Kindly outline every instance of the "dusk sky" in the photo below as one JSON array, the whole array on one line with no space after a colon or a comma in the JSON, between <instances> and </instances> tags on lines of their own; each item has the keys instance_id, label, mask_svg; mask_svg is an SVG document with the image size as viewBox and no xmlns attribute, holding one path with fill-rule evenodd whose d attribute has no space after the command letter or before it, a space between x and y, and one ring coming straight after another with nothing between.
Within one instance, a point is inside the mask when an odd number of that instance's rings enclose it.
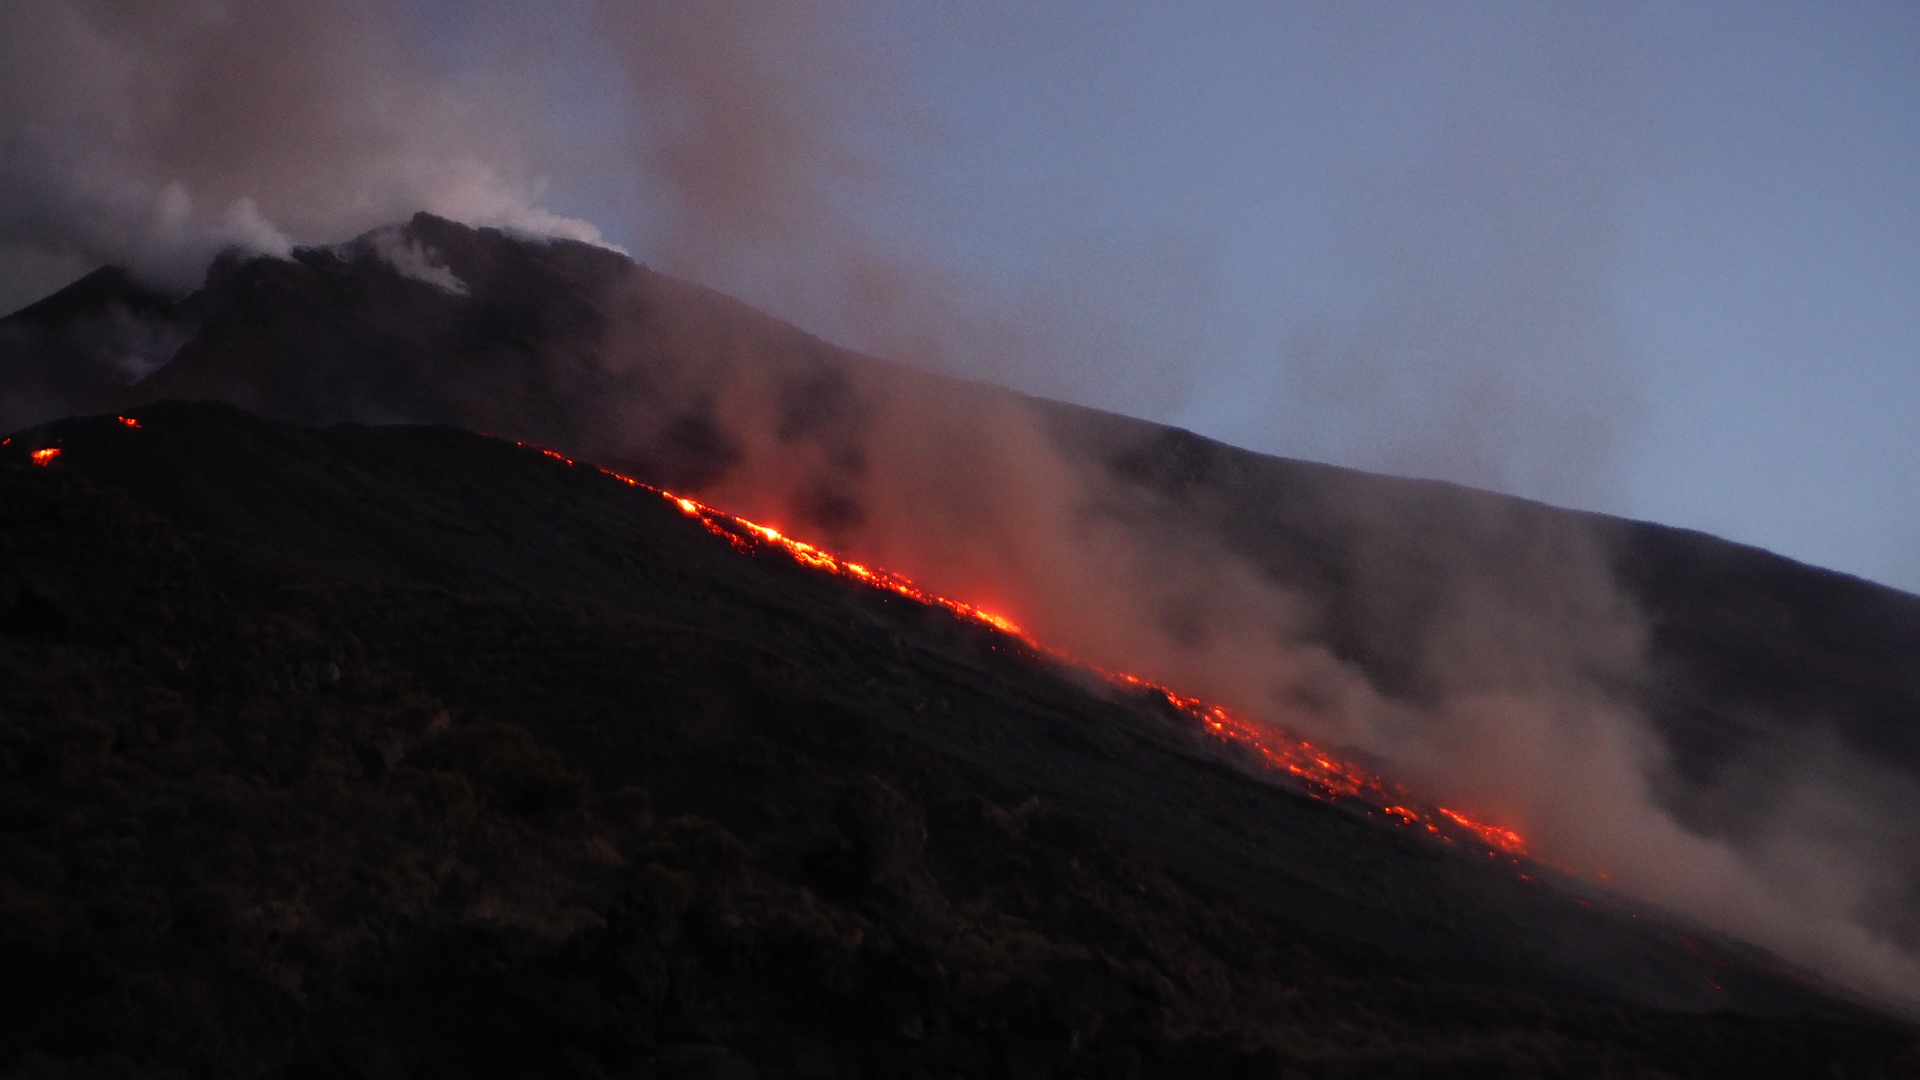
<instances>
[{"instance_id":1,"label":"dusk sky","mask_svg":"<svg viewBox=\"0 0 1920 1080\"><path fill-rule=\"evenodd\" d=\"M120 257L161 276L204 264L158 251L162 234L324 243L421 206L473 221L598 233L642 260L728 290L837 341L904 360L1176 424L1259 451L1445 479L1707 531L1920 592L1920 144L1920 5L1909 3L1275 4L858 2L544 5L332 2L291 9L283 41L217 3L114 21L83 5L22 0L0 48L7 118L0 121L0 301L10 308L87 264Z\"/></svg>"}]
</instances>

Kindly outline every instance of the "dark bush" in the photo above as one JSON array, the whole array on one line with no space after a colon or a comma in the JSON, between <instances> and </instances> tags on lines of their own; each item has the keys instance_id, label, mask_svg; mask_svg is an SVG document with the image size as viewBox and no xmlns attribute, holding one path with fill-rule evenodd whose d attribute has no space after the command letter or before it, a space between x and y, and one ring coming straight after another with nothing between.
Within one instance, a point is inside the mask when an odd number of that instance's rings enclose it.
<instances>
[{"instance_id":1,"label":"dark bush","mask_svg":"<svg viewBox=\"0 0 1920 1080\"><path fill-rule=\"evenodd\" d=\"M456 726L430 744L421 755L422 763L437 763L470 775L490 801L511 813L528 816L548 815L582 809L592 792L591 783L581 774L569 769L557 753L541 748L524 728L482 720Z\"/></svg>"}]
</instances>

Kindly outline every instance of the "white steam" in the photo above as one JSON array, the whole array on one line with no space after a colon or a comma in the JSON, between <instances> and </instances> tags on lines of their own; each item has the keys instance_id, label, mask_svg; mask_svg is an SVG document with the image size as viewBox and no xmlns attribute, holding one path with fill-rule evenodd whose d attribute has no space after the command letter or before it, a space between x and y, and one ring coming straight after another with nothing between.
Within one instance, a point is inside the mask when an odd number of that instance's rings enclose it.
<instances>
[{"instance_id":1,"label":"white steam","mask_svg":"<svg viewBox=\"0 0 1920 1080\"><path fill-rule=\"evenodd\" d=\"M432 285L451 295L462 296L469 294L469 287L451 269L441 263L439 254L399 226L386 226L367 234L374 254L403 277Z\"/></svg>"}]
</instances>

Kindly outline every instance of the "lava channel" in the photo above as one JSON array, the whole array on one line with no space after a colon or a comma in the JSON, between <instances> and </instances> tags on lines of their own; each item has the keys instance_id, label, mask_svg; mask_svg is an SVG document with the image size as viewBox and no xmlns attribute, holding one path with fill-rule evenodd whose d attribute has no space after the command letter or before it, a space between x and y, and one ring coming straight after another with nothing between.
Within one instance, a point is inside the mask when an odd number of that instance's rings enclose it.
<instances>
[{"instance_id":1,"label":"lava channel","mask_svg":"<svg viewBox=\"0 0 1920 1080\"><path fill-rule=\"evenodd\" d=\"M1271 724L1262 723L1134 675L1104 670L1036 641L1009 618L968 603L929 592L904 575L853 561L762 525L610 470L587 465L629 486L656 494L743 554L758 555L772 549L809 567L940 608L1014 638L1036 653L1101 675L1118 687L1137 693L1156 694L1215 738L1249 753L1262 766L1291 780L1296 788L1323 801L1356 806L1369 816L1395 826L1424 832L1444 843L1465 845L1516 865L1531 858L1524 838L1513 830L1486 823L1454 809L1423 805L1405 788ZM518 444L570 465L579 464L554 450Z\"/></svg>"}]
</instances>

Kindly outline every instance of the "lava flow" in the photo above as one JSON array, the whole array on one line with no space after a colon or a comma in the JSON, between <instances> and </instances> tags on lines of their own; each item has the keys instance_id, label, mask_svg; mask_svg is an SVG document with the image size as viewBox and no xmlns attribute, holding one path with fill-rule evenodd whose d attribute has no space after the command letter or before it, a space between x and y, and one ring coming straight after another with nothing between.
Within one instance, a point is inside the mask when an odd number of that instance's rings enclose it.
<instances>
[{"instance_id":1,"label":"lava flow","mask_svg":"<svg viewBox=\"0 0 1920 1080\"><path fill-rule=\"evenodd\" d=\"M657 494L741 553L753 556L774 549L806 566L943 609L1016 639L1036 654L1099 673L1117 686L1140 695L1155 695L1213 737L1247 752L1264 766L1291 778L1301 791L1328 802L1356 802L1367 814L1404 828L1421 829L1445 842L1465 841L1482 847L1490 857L1506 857L1516 863L1529 856L1523 838L1511 830L1481 822L1445 807L1416 808L1410 792L1349 761L1345 761L1281 729L1239 716L1227 709L1180 693L1137 676L1104 670L1035 641L1012 620L980 607L928 592L903 575L850 560L772 529L606 469L588 466L627 485ZM37 465L48 465L61 454L60 448L45 448L30 455ZM553 450L516 443L571 466L575 461ZM138 421L122 416L114 418L127 428L140 428Z\"/></svg>"},{"instance_id":2,"label":"lava flow","mask_svg":"<svg viewBox=\"0 0 1920 1080\"><path fill-rule=\"evenodd\" d=\"M1505 857L1517 863L1528 855L1523 837L1511 830L1484 823L1449 808L1418 809L1409 791L1268 724L1262 724L1139 677L1097 668L1035 641L1008 618L967 603L927 592L902 575L849 560L770 528L606 469L598 470L630 486L659 494L685 514L744 554L755 555L771 547L805 565L939 607L1013 637L1033 651L1059 661L1094 670L1117 685L1138 693L1157 694L1176 710L1198 722L1212 737L1250 752L1262 765L1288 776L1308 795L1330 802L1351 800L1370 815L1404 828L1421 829L1447 843L1462 841L1478 844L1491 857ZM554 451L540 448L543 454L573 466L576 462Z\"/></svg>"},{"instance_id":3,"label":"lava flow","mask_svg":"<svg viewBox=\"0 0 1920 1080\"><path fill-rule=\"evenodd\" d=\"M60 448L50 447L34 451L30 455L31 462L39 466L49 466L62 452Z\"/></svg>"},{"instance_id":4,"label":"lava flow","mask_svg":"<svg viewBox=\"0 0 1920 1080\"><path fill-rule=\"evenodd\" d=\"M1415 808L1411 792L1286 732L1133 675L1102 670L1034 640L1012 620L980 607L928 592L903 575L850 560L772 529L609 470L588 466L627 485L657 494L741 553L751 555L774 549L806 566L940 608L1018 640L1034 653L1101 674L1115 685L1140 695L1155 695L1216 739L1250 753L1261 765L1291 778L1301 791L1328 802L1354 802L1369 815L1403 828L1421 829L1447 843L1462 841L1478 845L1491 857L1505 857L1516 863L1529 856L1523 838L1511 830L1481 822L1445 807ZM32 453L34 463L48 466L62 451L49 447ZM575 461L553 450L516 443L571 466ZM140 428L136 419L115 417L125 427Z\"/></svg>"},{"instance_id":5,"label":"lava flow","mask_svg":"<svg viewBox=\"0 0 1920 1080\"><path fill-rule=\"evenodd\" d=\"M1200 722L1212 736L1252 752L1265 766L1293 777L1304 791L1331 803L1346 798L1360 803L1370 816L1381 817L1398 826L1420 828L1448 843L1462 832L1488 849L1488 855L1521 858L1528 855L1523 837L1511 830L1484 823L1449 808L1434 807L1431 812L1409 806L1412 793L1353 763L1334 756L1282 730L1237 716L1223 707L1177 693L1136 676L1104 671L1100 673L1117 683L1160 694L1178 711Z\"/></svg>"}]
</instances>

